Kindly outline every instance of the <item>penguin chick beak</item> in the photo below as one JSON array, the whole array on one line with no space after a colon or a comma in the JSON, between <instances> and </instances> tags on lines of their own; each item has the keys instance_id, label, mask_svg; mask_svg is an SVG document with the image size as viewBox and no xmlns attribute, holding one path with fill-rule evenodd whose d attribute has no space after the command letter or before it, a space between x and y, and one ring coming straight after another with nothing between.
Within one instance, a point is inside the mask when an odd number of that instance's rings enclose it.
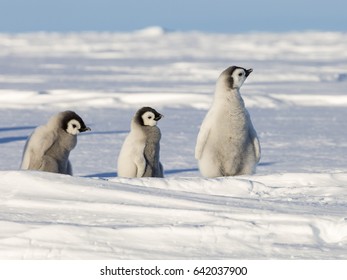
<instances>
[{"instance_id":1,"label":"penguin chick beak","mask_svg":"<svg viewBox=\"0 0 347 280\"><path fill-rule=\"evenodd\" d=\"M81 132L90 131L92 130L88 127L85 127L78 130Z\"/></svg>"},{"instance_id":2,"label":"penguin chick beak","mask_svg":"<svg viewBox=\"0 0 347 280\"><path fill-rule=\"evenodd\" d=\"M247 70L246 71L246 76L247 78L252 71L253 73L253 69L251 68Z\"/></svg>"},{"instance_id":3,"label":"penguin chick beak","mask_svg":"<svg viewBox=\"0 0 347 280\"><path fill-rule=\"evenodd\" d=\"M156 121L160 120L163 116L164 117L163 115L159 114L159 116L155 117L154 120Z\"/></svg>"}]
</instances>

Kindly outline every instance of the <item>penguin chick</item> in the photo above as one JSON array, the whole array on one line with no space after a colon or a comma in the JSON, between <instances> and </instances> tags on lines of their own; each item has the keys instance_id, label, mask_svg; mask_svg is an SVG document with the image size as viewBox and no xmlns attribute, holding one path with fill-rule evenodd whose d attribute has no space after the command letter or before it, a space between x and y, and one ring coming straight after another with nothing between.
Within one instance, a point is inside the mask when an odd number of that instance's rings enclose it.
<instances>
[{"instance_id":1,"label":"penguin chick","mask_svg":"<svg viewBox=\"0 0 347 280\"><path fill-rule=\"evenodd\" d=\"M246 69L236 66L232 66L223 71L217 80L214 98L212 105L202 123L197 139L195 151L195 157L198 161L201 174L206 177L231 176L254 173L256 166L260 159L261 153L260 144L249 114L245 107L244 102L240 94L240 88L253 69Z\"/></svg>"},{"instance_id":2,"label":"penguin chick","mask_svg":"<svg viewBox=\"0 0 347 280\"><path fill-rule=\"evenodd\" d=\"M21 169L35 170L72 175L72 167L69 158L70 151L77 145L77 135L81 132L88 131L91 129L86 126L81 117L72 111L64 111L52 116L47 123L47 124L37 127L29 137L25 145L21 165Z\"/></svg>"},{"instance_id":3,"label":"penguin chick","mask_svg":"<svg viewBox=\"0 0 347 280\"><path fill-rule=\"evenodd\" d=\"M160 130L157 126L157 123L163 116L151 107L143 107L137 111L131 122L131 129L122 146L118 159L118 176L131 178L140 177L163 177L163 167L160 161L160 144L161 134Z\"/></svg>"}]
</instances>

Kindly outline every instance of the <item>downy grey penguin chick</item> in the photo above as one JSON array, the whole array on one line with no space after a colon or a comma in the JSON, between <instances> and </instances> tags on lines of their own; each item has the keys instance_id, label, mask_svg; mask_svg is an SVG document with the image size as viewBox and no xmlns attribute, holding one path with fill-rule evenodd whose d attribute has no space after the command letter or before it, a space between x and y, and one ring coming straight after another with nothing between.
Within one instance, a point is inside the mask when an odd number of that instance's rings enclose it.
<instances>
[{"instance_id":1,"label":"downy grey penguin chick","mask_svg":"<svg viewBox=\"0 0 347 280\"><path fill-rule=\"evenodd\" d=\"M21 169L35 170L72 175L72 167L69 158L70 151L77 145L77 135L81 132L91 130L85 124L81 117L72 111L65 111L52 116L49 120L47 124L37 127L29 137L25 145L22 160Z\"/></svg>"},{"instance_id":2,"label":"downy grey penguin chick","mask_svg":"<svg viewBox=\"0 0 347 280\"><path fill-rule=\"evenodd\" d=\"M163 116L151 107L143 107L137 111L131 122L131 129L122 146L118 159L118 176L131 178L142 177L163 177L163 167L160 161L160 144L161 134L160 130L157 126L157 123Z\"/></svg>"},{"instance_id":3,"label":"downy grey penguin chick","mask_svg":"<svg viewBox=\"0 0 347 280\"><path fill-rule=\"evenodd\" d=\"M241 67L233 66L223 71L217 80L214 98L212 105L202 123L198 136L195 151L195 156L199 163L199 168L202 175L206 177L210 177L231 176L254 173L256 166L260 159L261 151L259 141L248 112L245 107L244 102L240 94L240 88L253 69L245 69Z\"/></svg>"}]
</instances>

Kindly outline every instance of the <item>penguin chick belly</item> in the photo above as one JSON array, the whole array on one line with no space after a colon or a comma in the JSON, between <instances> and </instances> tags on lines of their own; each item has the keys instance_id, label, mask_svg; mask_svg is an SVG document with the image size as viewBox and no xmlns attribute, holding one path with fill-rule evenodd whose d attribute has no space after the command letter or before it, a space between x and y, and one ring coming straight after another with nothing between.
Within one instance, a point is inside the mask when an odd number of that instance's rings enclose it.
<instances>
[{"instance_id":1,"label":"penguin chick belly","mask_svg":"<svg viewBox=\"0 0 347 280\"><path fill-rule=\"evenodd\" d=\"M242 116L238 116L236 120L230 118L226 121L216 122L212 129L205 149L204 156L209 163L211 170L215 170L214 173L219 175L215 175L212 177L221 176L233 176L238 174L243 167L244 162L244 158L243 154L248 142L247 126L245 122L245 118Z\"/></svg>"},{"instance_id":2,"label":"penguin chick belly","mask_svg":"<svg viewBox=\"0 0 347 280\"><path fill-rule=\"evenodd\" d=\"M137 131L130 132L126 138L121 149L118 159L118 176L122 177L133 178L138 177L142 177L145 169L145 164L146 166L144 155L145 141L145 137L141 131L135 130Z\"/></svg>"}]
</instances>

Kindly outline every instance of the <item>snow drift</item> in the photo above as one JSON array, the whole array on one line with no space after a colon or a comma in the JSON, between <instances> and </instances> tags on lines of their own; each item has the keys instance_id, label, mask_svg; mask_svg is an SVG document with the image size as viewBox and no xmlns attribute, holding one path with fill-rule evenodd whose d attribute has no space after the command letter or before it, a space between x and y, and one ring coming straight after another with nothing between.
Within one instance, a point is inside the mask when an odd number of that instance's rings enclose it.
<instances>
[{"instance_id":1,"label":"snow drift","mask_svg":"<svg viewBox=\"0 0 347 280\"><path fill-rule=\"evenodd\" d=\"M0 253L1 258L30 259L102 259L106 258L133 259L203 259L236 258L253 259L276 258L296 258L325 259L346 258L347 226L346 207L347 195L345 189L347 174L291 174L212 179L172 178L162 179L146 178L133 180L117 178L108 181L97 179L76 178L63 175L23 171L1 172L2 184Z\"/></svg>"}]
</instances>

